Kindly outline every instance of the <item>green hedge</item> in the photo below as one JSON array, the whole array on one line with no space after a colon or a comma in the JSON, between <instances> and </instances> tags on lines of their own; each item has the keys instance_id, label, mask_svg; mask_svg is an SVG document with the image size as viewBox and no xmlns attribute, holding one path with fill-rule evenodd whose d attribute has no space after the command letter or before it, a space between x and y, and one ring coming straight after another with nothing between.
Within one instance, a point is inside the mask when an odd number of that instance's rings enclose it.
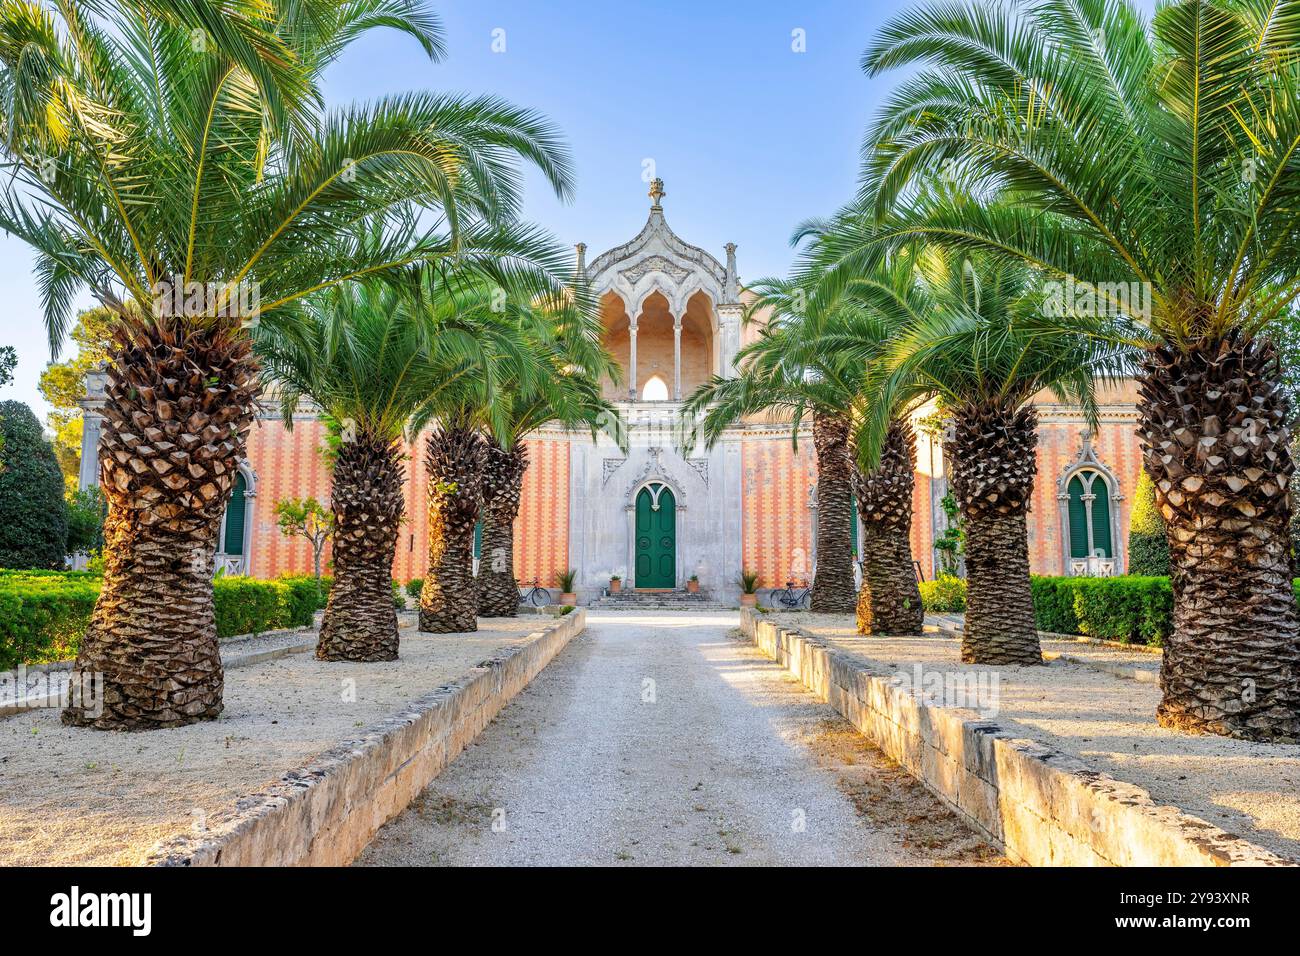
<instances>
[{"instance_id":1,"label":"green hedge","mask_svg":"<svg viewBox=\"0 0 1300 956\"><path fill-rule=\"evenodd\" d=\"M0 571L0 669L9 669L22 664L46 663L75 657L99 592L100 579L85 572L28 572ZM220 639L281 628L311 626L316 609L323 606L324 598L312 577L290 577L271 581L240 577L222 577L213 581L216 630ZM328 593L329 579L322 579L324 593Z\"/></svg>"},{"instance_id":2,"label":"green hedge","mask_svg":"<svg viewBox=\"0 0 1300 956\"><path fill-rule=\"evenodd\" d=\"M11 669L21 664L49 663L74 657L90 619L99 592L98 583L84 579L63 580L52 571L48 576L10 574L0 578L0 669Z\"/></svg>"},{"instance_id":3,"label":"green hedge","mask_svg":"<svg viewBox=\"0 0 1300 956\"><path fill-rule=\"evenodd\" d=\"M1105 578L1075 577L1036 577L1031 579L1037 623L1040 630L1089 636L1125 642L1161 645L1172 629L1172 593L1168 577L1121 576Z\"/></svg>"},{"instance_id":4,"label":"green hedge","mask_svg":"<svg viewBox=\"0 0 1300 956\"><path fill-rule=\"evenodd\" d=\"M1031 583L1037 626L1041 631L1085 635L1103 639L1160 646L1172 630L1172 591L1167 577L1129 575L1105 578L1032 576ZM953 577L920 584L923 602L928 612L965 610L965 581ZM1300 605L1300 578L1293 583L1296 600Z\"/></svg>"}]
</instances>

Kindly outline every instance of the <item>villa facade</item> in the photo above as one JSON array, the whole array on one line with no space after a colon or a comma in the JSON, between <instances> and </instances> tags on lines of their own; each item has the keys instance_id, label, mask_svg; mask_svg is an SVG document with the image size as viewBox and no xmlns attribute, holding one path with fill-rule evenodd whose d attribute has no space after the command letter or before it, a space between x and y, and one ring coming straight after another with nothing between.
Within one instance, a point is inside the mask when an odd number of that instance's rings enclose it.
<instances>
[{"instance_id":1,"label":"villa facade","mask_svg":"<svg viewBox=\"0 0 1300 956\"><path fill-rule=\"evenodd\" d=\"M557 570L576 568L580 601L596 596L616 573L628 588L681 589L692 575L719 598L734 598L741 569L757 571L763 588L811 577L816 558L816 460L807 428L793 443L788 422L760 416L730 428L713 447L681 448L680 401L713 375L734 375L736 354L763 320L743 321L747 296L737 272L735 243L727 243L721 259L680 239L665 221L662 182L654 182L649 217L634 238L587 261L585 245L577 245L579 263L599 299L606 344L624 371L620 384L604 383L627 426L626 451L609 437L545 426L528 439L530 464L515 532L516 573L520 580L553 587ZM1090 435L1080 409L1039 401L1038 477L1029 521L1031 569L1040 574L1123 573L1131 498L1141 468L1132 384L1106 389L1101 398L1101 429ZM264 577L311 570L308 543L279 533L274 513L277 500L294 497L330 498L330 476L322 453L325 425L310 408L303 408L288 429L268 406L249 437L247 456L221 531L218 560L229 572ZM947 490L940 438L924 429L924 412L918 414L917 468L912 539L919 574L930 580L939 566L933 543L947 525L942 502ZM427 556L426 476L422 436L408 448L406 523L392 572L399 582L423 575ZM96 484L102 374L86 399L81 485Z\"/></svg>"}]
</instances>

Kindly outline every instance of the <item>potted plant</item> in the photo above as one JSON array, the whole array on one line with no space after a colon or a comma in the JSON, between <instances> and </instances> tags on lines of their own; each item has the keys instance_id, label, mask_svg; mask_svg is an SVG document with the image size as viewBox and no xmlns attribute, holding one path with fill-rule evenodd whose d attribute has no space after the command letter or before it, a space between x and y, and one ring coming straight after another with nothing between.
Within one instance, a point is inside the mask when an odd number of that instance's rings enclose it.
<instances>
[{"instance_id":1,"label":"potted plant","mask_svg":"<svg viewBox=\"0 0 1300 956\"><path fill-rule=\"evenodd\" d=\"M561 603L565 605L576 605L577 601L577 597L574 589L577 573L576 569L568 569L557 573L560 588L562 592L561 597Z\"/></svg>"},{"instance_id":2,"label":"potted plant","mask_svg":"<svg viewBox=\"0 0 1300 956\"><path fill-rule=\"evenodd\" d=\"M741 589L740 602L741 607L755 607L757 603L757 590L760 576L755 572L746 570L741 573L739 581Z\"/></svg>"},{"instance_id":3,"label":"potted plant","mask_svg":"<svg viewBox=\"0 0 1300 956\"><path fill-rule=\"evenodd\" d=\"M699 582L698 575L692 575L687 582L687 591L690 593L697 593L699 589Z\"/></svg>"},{"instance_id":4,"label":"potted plant","mask_svg":"<svg viewBox=\"0 0 1300 956\"><path fill-rule=\"evenodd\" d=\"M615 574L610 577L610 593L619 593L621 590L621 575Z\"/></svg>"}]
</instances>

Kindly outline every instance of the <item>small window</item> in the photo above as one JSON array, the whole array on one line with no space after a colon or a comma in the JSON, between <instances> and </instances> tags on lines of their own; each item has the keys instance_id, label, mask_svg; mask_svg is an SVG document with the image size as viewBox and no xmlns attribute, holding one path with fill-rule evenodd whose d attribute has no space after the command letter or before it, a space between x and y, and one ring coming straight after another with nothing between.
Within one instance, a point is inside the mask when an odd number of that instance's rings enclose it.
<instances>
[{"instance_id":1,"label":"small window","mask_svg":"<svg viewBox=\"0 0 1300 956\"><path fill-rule=\"evenodd\" d=\"M669 397L668 387L663 378L657 374L651 376L646 382L642 390L641 401L667 401Z\"/></svg>"}]
</instances>

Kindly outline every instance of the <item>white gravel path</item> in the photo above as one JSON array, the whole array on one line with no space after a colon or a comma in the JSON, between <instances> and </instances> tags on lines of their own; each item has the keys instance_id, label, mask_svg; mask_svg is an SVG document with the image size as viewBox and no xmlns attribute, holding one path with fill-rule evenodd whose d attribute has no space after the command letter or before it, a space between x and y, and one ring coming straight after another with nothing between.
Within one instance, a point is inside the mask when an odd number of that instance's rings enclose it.
<instances>
[{"instance_id":1,"label":"white gravel path","mask_svg":"<svg viewBox=\"0 0 1300 956\"><path fill-rule=\"evenodd\" d=\"M735 612L591 613L586 633L575 640L400 817L385 827L357 862L363 865L778 865L876 865L1001 862L995 853L924 789L783 671L738 637Z\"/></svg>"}]
</instances>

